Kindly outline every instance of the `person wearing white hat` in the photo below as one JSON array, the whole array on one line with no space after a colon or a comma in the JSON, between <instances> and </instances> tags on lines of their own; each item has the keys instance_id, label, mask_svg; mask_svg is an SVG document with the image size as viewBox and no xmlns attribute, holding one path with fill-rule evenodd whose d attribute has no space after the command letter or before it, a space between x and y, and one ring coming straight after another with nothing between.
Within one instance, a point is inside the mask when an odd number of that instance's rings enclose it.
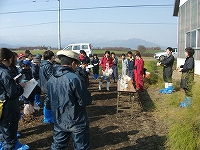
<instances>
[{"instance_id":1,"label":"person wearing white hat","mask_svg":"<svg viewBox=\"0 0 200 150\"><path fill-rule=\"evenodd\" d=\"M76 67L79 62L79 55L72 51L58 51L57 55L60 60L61 65L55 66L53 69L53 74L47 82L47 86L48 96L50 100L52 113L54 121L54 131L53 138L54 140L51 146L51 149L65 149L68 145L71 134L74 141L74 149L79 149L86 150L90 149L90 134L89 121L86 109L86 107L92 103L91 93L89 92L84 84L78 76L74 73Z\"/></svg>"}]
</instances>

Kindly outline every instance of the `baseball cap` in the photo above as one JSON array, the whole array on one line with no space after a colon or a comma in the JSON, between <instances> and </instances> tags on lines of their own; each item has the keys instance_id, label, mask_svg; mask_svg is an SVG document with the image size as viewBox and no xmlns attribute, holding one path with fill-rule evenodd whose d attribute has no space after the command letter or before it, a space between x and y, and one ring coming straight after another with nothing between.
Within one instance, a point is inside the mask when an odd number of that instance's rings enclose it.
<instances>
[{"instance_id":1,"label":"baseball cap","mask_svg":"<svg viewBox=\"0 0 200 150\"><path fill-rule=\"evenodd\" d=\"M23 63L24 64L30 67L32 66L31 62L28 60L24 60Z\"/></svg>"},{"instance_id":2,"label":"baseball cap","mask_svg":"<svg viewBox=\"0 0 200 150\"><path fill-rule=\"evenodd\" d=\"M19 53L18 56L18 58L24 57L26 56L22 53Z\"/></svg>"},{"instance_id":3,"label":"baseball cap","mask_svg":"<svg viewBox=\"0 0 200 150\"><path fill-rule=\"evenodd\" d=\"M70 50L66 51L68 50L64 51L66 50L61 50L57 52L57 56L61 56L62 55L75 59L79 61L79 54L72 51L68 51Z\"/></svg>"}]
</instances>

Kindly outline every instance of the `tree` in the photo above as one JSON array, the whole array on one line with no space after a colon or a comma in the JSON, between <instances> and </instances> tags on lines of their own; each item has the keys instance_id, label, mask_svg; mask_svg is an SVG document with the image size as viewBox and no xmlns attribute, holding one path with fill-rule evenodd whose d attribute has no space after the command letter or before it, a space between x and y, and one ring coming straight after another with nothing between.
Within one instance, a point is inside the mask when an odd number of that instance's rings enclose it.
<instances>
[{"instance_id":1,"label":"tree","mask_svg":"<svg viewBox=\"0 0 200 150\"><path fill-rule=\"evenodd\" d=\"M138 51L140 51L140 53L145 53L146 49L146 47L142 45L139 45L137 48Z\"/></svg>"}]
</instances>

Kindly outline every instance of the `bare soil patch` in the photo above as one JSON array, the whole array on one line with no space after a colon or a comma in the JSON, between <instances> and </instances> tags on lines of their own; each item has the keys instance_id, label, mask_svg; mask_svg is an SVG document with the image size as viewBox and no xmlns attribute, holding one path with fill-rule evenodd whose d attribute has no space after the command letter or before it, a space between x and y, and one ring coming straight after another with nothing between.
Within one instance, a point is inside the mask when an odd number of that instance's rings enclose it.
<instances>
[{"instance_id":1,"label":"bare soil patch","mask_svg":"<svg viewBox=\"0 0 200 150\"><path fill-rule=\"evenodd\" d=\"M166 135L166 128L164 124L157 118L153 115L152 109L154 105L152 99L154 97L158 94L157 90L150 87L144 92L139 93L139 99L143 107L142 111L137 100L135 100L134 105L135 108L133 117L127 112L116 113L117 89L117 83L111 83L110 91L106 91L106 83L103 83L103 87L102 91L98 91L98 80L90 79L89 89L91 92L93 98L93 102L91 106L87 107L88 115L90 120L91 136L91 146L93 150L161 150L165 149L164 144L166 140L165 133ZM20 120L19 127L19 131L21 135L19 139L22 143L28 144L32 150L45 150L50 149L50 146L53 140L52 136L53 134L53 124L44 124L43 119L42 110L39 111L30 116L24 116L22 120ZM73 148L73 144L72 139L67 149L72 150Z\"/></svg>"}]
</instances>

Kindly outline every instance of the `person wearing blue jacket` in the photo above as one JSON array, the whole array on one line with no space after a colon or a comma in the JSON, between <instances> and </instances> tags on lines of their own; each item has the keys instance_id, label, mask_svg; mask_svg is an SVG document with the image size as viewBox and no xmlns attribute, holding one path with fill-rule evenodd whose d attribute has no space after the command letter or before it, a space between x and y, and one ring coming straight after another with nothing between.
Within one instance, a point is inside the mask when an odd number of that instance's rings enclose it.
<instances>
[{"instance_id":1,"label":"person wearing blue jacket","mask_svg":"<svg viewBox=\"0 0 200 150\"><path fill-rule=\"evenodd\" d=\"M50 103L49 99L47 95L47 82L52 75L53 67L53 63L55 60L54 53L50 50L46 50L48 51L45 51L43 55L43 59L40 64L39 75L39 82L38 84L41 89L42 93L43 91L44 97L44 105L43 112L44 118L43 122L46 123L54 123L51 110Z\"/></svg>"},{"instance_id":2,"label":"person wearing blue jacket","mask_svg":"<svg viewBox=\"0 0 200 150\"><path fill-rule=\"evenodd\" d=\"M9 69L10 64L11 65L13 57L13 52L10 50L6 48L2 48L0 51L0 99L2 103L4 101L2 114L0 120L0 149L5 150L19 150L17 149L24 150L29 149L29 145L21 144L18 140L17 136L18 124L20 117L19 97L23 92L23 87L26 85L23 83L18 84L13 78L13 75Z\"/></svg>"},{"instance_id":3,"label":"person wearing blue jacket","mask_svg":"<svg viewBox=\"0 0 200 150\"><path fill-rule=\"evenodd\" d=\"M128 57L127 62L128 76L132 78L133 80L134 78L134 72L133 74L134 70L135 62L135 58L133 56L132 52L130 51L127 52Z\"/></svg>"},{"instance_id":4,"label":"person wearing blue jacket","mask_svg":"<svg viewBox=\"0 0 200 150\"><path fill-rule=\"evenodd\" d=\"M90 133L89 122L86 107L92 103L91 93L89 92L84 84L78 76L74 72L79 61L78 54L72 51L59 51L57 54L62 64L53 68L53 74L47 83L48 94L51 104L52 112L54 120L54 129L53 138L54 140L51 146L51 150L58 150L65 149L68 145L71 135L74 142L74 150L90 150Z\"/></svg>"}]
</instances>

